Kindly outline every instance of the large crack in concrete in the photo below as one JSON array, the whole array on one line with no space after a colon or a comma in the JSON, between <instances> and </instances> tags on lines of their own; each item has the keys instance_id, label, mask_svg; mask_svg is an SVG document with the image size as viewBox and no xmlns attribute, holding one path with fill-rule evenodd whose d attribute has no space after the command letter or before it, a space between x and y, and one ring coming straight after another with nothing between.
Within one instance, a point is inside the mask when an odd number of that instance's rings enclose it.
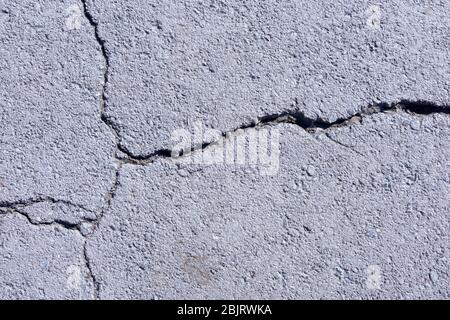
<instances>
[{"instance_id":1,"label":"large crack in concrete","mask_svg":"<svg viewBox=\"0 0 450 320\"><path fill-rule=\"evenodd\" d=\"M28 199L15 201L0 201L0 214L16 213L24 217L32 225L40 227L51 227L58 226L78 233L84 237L83 253L84 261L94 288L94 298L99 299L101 287L101 283L93 271L91 260L88 253L88 242L90 238L98 228L101 221L110 207L120 184L120 172L124 164L139 165L147 165L158 159L182 158L186 154L180 154L174 157L170 149L161 149L148 154L133 154L121 141L120 131L114 122L107 116L107 93L110 70L110 57L104 39L100 36L98 20L91 14L87 0L80 0L85 17L94 32L95 39L99 46L104 61L100 100L100 119L109 129L115 138L116 147L114 157L117 162L112 185L105 195L106 204L99 212L95 212L82 205L65 200L58 199L51 197L36 197ZM440 105L427 101L417 101L403 100L391 103L383 102L367 106L360 111L349 116L330 121L320 117L312 118L306 116L304 112L299 109L299 101L295 100L294 105L282 112L274 114L269 114L258 117L255 122L243 124L235 129L221 133L224 139L231 133L241 130L271 126L286 123L296 125L311 134L322 133L330 139L329 132L340 128L349 127L356 124L361 124L363 119L377 114L393 114L401 112L406 112L418 116L425 116L437 114L450 115L450 105ZM96 219L82 218L79 222L75 223L61 219L55 219L50 222L40 222L33 219L24 209L28 207L40 203L60 204L81 209L96 215ZM201 151L215 145L215 141L191 147L190 152ZM93 227L89 235L80 231L82 223L90 223ZM344 147L349 146L334 141ZM122 157L119 153L123 153Z\"/></svg>"},{"instance_id":2,"label":"large crack in concrete","mask_svg":"<svg viewBox=\"0 0 450 320\"><path fill-rule=\"evenodd\" d=\"M78 233L84 238L83 250L82 255L84 258L84 262L87 269L94 288L94 298L98 297L99 284L92 270L86 251L88 237L94 232L105 212L109 207L112 199L117 188L119 172L121 164L119 163L116 169L112 187L108 190L105 197L106 201L106 207L102 208L99 212L95 212L79 204L66 200L58 199L47 196L36 197L14 201L0 201L0 214L17 214L25 218L31 225L43 228L53 227L57 226ZM49 221L40 221L32 217L30 213L25 210L32 206L45 203L52 204L65 205L75 209L81 209L87 212L94 214L95 218L88 218L86 217L78 218L77 222L70 221L63 218L56 218ZM119 139L117 131L114 129L113 124L109 122L105 115L106 87L108 82L109 66L109 59L104 42L100 37L98 31L98 24L89 12L87 8L87 1L81 0L83 11L87 20L94 30L95 39L99 44L105 64L103 68L103 74L102 89L100 97L100 118L107 126L111 131L115 138L116 146L120 145L117 142ZM82 232L82 225L85 223L92 224L92 228L89 233Z\"/></svg>"},{"instance_id":3,"label":"large crack in concrete","mask_svg":"<svg viewBox=\"0 0 450 320\"><path fill-rule=\"evenodd\" d=\"M243 125L233 130L220 133L225 140L230 133L245 129L258 128L285 123L297 125L307 132L312 134L318 132L324 133L329 138L343 147L348 147L332 139L328 134L329 130L360 124L364 118L377 114L407 112L415 115L450 114L450 105L438 105L432 102L403 100L392 103L383 102L370 105L359 112L346 117L331 121L318 117L314 119L306 116L298 107L299 103L296 99L293 108L280 113L261 116L254 122ZM91 221L94 226L92 232L86 236L83 251L85 263L94 286L94 298L98 300L101 288L100 283L93 271L87 248L89 238L96 230L106 212L110 207L118 187L121 168L123 164L142 165L147 165L158 159L179 158L187 154L180 154L174 157L171 150L167 149L158 150L149 154L135 154L122 144L119 129L106 114L107 104L107 89L109 77L110 59L105 43L99 32L99 24L89 10L87 0L81 0L85 17L94 31L95 38L100 47L104 62L102 90L100 97L100 119L110 130L115 137L116 145L116 151L114 156L118 163L113 184L106 196L106 205L95 220ZM200 144L202 145L193 146L189 153L203 150L216 144L216 141ZM68 229L75 229L79 231L79 226L62 221L54 221L53 223L58 224ZM34 224L29 217L25 215L30 222Z\"/></svg>"},{"instance_id":4,"label":"large crack in concrete","mask_svg":"<svg viewBox=\"0 0 450 320\"><path fill-rule=\"evenodd\" d=\"M441 106L429 101L416 101L402 100L399 102L391 103L383 102L376 104L370 105L359 112L344 118L339 118L334 121L328 121L319 117L315 119L309 118L301 111L289 111L279 114L264 116L260 118L258 123L248 126L250 127L263 125L273 123L293 123L299 126L309 132L315 132L319 130L327 131L336 128L351 126L356 123L361 123L362 119L369 116L380 113L397 112L408 112L417 115L428 115L437 113L450 114L450 106L443 105ZM296 100L294 105L298 105L298 101Z\"/></svg>"},{"instance_id":5,"label":"large crack in concrete","mask_svg":"<svg viewBox=\"0 0 450 320\"><path fill-rule=\"evenodd\" d=\"M439 105L433 102L421 100L417 101L413 101L405 99L398 102L382 102L370 105L358 112L347 117L338 119L331 121L318 117L314 119L307 116L298 108L299 102L296 98L293 108L280 113L266 115L258 117L257 121L243 125L230 131L221 132L222 137L226 138L228 134L244 129L255 128L282 123L290 123L298 126L310 133L314 133L320 130L324 132L337 128L349 126L356 123L360 123L362 119L368 116L379 113L398 112L407 112L418 115L428 115L437 113L450 114L450 105ZM106 113L107 105L107 99L106 94L109 77L110 59L107 48L105 44L106 42L100 35L98 22L90 12L88 7L87 0L81 0L85 17L94 30L95 38L100 47L103 58L105 62L100 107L100 115L101 119L114 135L116 140L116 150L125 155L124 157L119 156L117 151L115 157L121 163L125 163L137 165L145 165L153 162L157 159L163 158L173 158L172 150L166 149L161 149L148 154L135 154L122 144L119 130L112 120L108 118ZM215 144L214 141L191 147L190 153L200 150L203 150ZM183 156L182 153L174 158ZM326 134L327 137L331 139L330 136Z\"/></svg>"},{"instance_id":6,"label":"large crack in concrete","mask_svg":"<svg viewBox=\"0 0 450 320\"><path fill-rule=\"evenodd\" d=\"M362 123L362 119L378 114L390 114L404 112L419 116L423 116L435 114L443 114L450 115L450 106L446 105L440 105L427 101L417 101L403 100L393 103L382 102L377 104L370 105L359 112L344 118L340 118L334 121L329 121L325 119L318 117L314 119L306 116L303 112L296 108L299 102L295 99L294 108L280 113L267 115L259 117L257 121L249 124L245 124L235 129L221 133L223 139L227 139L227 136L240 130L255 128L260 128L285 123L296 125L311 134L319 132L325 134L325 136L337 143L328 135L329 131ZM126 157L118 159L125 163L137 165L146 165L153 162L157 159L162 159L171 158L176 159L187 155L181 153L177 155L173 155L171 150L167 149L162 149L147 155L134 155L130 153L126 153ZM192 147L188 154L206 149L216 144L217 140ZM349 147L339 143L342 147Z\"/></svg>"}]
</instances>

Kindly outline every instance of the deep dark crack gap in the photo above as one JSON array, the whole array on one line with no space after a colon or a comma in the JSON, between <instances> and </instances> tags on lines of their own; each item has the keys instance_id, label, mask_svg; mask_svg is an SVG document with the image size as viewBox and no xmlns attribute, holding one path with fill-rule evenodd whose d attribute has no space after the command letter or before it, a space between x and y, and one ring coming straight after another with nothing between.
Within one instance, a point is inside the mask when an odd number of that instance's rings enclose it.
<instances>
[{"instance_id":1,"label":"deep dark crack gap","mask_svg":"<svg viewBox=\"0 0 450 320\"><path fill-rule=\"evenodd\" d=\"M275 114L261 117L256 125L250 125L246 127L254 127L261 125L275 123L292 123L297 125L307 131L312 132L319 130L328 130L332 128L347 127L359 122L366 117L375 114L391 112L407 112L418 115L428 115L437 113L444 114L450 114L450 106L445 105L441 106L428 101L417 101L401 100L400 102L394 103L389 103L383 102L371 105L359 112L344 118L339 118L334 121L328 121L318 117L315 119L307 117L302 111L287 111L279 114ZM297 100L295 105L298 105Z\"/></svg>"},{"instance_id":2,"label":"deep dark crack gap","mask_svg":"<svg viewBox=\"0 0 450 320\"><path fill-rule=\"evenodd\" d=\"M363 118L373 114L382 113L404 111L418 115L428 115L437 113L446 114L450 114L450 105L439 105L433 102L422 100L413 101L405 99L398 102L392 103L382 102L370 105L359 112L344 118L339 118L333 121L331 121L318 117L314 119L305 115L305 113L298 109L298 101L295 100L294 108L280 113L272 114L259 117L256 122L245 124L240 127L230 131L222 132L222 136L226 138L226 135L241 129L255 128L280 123L290 123L298 126L311 133L321 130L326 131L335 128L350 126L355 123L359 123ZM88 9L87 0L82 0L84 15L94 30L95 39L100 46L105 63L105 68L103 76L103 82L101 98L100 117L115 136L117 150L125 154L125 157L116 157L121 163L125 163L137 165L145 165L159 158L169 158L173 157L172 153L170 149L161 149L148 154L137 154L131 151L121 142L120 131L112 120L106 115L107 99L106 92L109 79L110 59L104 40L99 33L99 23L92 15ZM216 143L215 141L192 147L189 153L204 149ZM183 153L174 157L182 157Z\"/></svg>"},{"instance_id":3,"label":"deep dark crack gap","mask_svg":"<svg viewBox=\"0 0 450 320\"><path fill-rule=\"evenodd\" d=\"M329 121L318 117L314 119L307 116L303 112L298 109L298 101L295 102L292 110L287 110L283 112L259 117L257 121L249 124L245 124L235 129L226 132L222 132L222 137L226 138L227 134L242 130L267 126L283 123L295 124L310 133L314 133L320 130L326 133L329 131L337 128L348 127L361 122L365 118L375 114L379 114L405 112L416 115L422 115L443 114L450 115L450 105L439 105L432 102L420 100L416 101L402 100L400 102L392 103L383 102L370 105L359 112L344 118L339 118L333 121ZM161 158L177 158L187 154L180 154L173 156L171 150L167 149L162 149L146 155L136 155L120 145L119 149L126 154L126 158L119 158L122 162L137 165L145 165ZM188 154L196 151L203 150L217 142L215 141L192 147Z\"/></svg>"},{"instance_id":4,"label":"deep dark crack gap","mask_svg":"<svg viewBox=\"0 0 450 320\"><path fill-rule=\"evenodd\" d=\"M372 105L357 113L345 118L340 118L331 122L319 117L314 119L306 116L303 112L298 109L298 101L294 106L293 110L288 110L281 113L267 115L260 117L255 123L245 124L240 127L230 131L221 133L225 139L227 134L242 129L255 128L272 125L279 123L290 123L298 126L311 133L321 130L327 131L336 128L349 126L355 123L360 123L363 118L372 114L381 113L404 111L419 115L428 115L437 113L450 114L450 106L439 106L434 103L425 101L414 101L404 100L397 103L381 103ZM83 7L84 14L94 31L95 38L100 47L105 64L100 103L100 119L109 129L113 133L116 143L116 150L121 152L126 156L120 156L116 153L115 157L120 161L116 171L115 179L113 185L107 194L107 204L94 223L94 229L92 233L87 236L84 245L83 252L85 263L94 286L94 297L98 300L101 287L99 280L93 272L92 267L87 248L88 244L88 239L94 232L98 228L99 224L105 213L109 208L117 190L119 183L120 168L123 163L127 163L137 165L144 165L150 163L159 158L168 158L172 157L171 150L167 149L158 150L151 153L142 155L133 153L125 146L121 143L120 131L116 124L106 115L107 103L107 90L110 72L110 57L104 41L99 33L99 23L91 14L88 7L87 0L81 0ZM216 142L212 142L192 147L191 152L205 149Z\"/></svg>"}]
</instances>

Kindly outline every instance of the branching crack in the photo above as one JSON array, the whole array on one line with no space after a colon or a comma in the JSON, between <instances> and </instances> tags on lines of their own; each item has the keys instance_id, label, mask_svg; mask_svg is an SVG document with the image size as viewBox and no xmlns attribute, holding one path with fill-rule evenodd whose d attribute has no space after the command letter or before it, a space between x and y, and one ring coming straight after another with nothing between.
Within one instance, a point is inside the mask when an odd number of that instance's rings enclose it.
<instances>
[{"instance_id":1,"label":"branching crack","mask_svg":"<svg viewBox=\"0 0 450 320\"><path fill-rule=\"evenodd\" d=\"M95 38L100 47L105 64L104 68L103 77L102 89L100 103L100 119L110 130L114 135L116 143L116 155L118 150L128 155L128 151L120 146L119 130L110 119L106 116L107 98L107 88L109 76L110 61L108 51L105 45L105 40L100 37L99 30L99 25L95 18L93 17L88 8L87 0L81 0L85 17L93 29ZM112 200L114 197L119 184L119 179L122 162L120 161L116 169L113 184L106 194L106 206L101 210L100 214L93 223L93 230L86 238L83 249L83 253L85 264L94 285L94 298L98 300L100 291L100 283L95 275L93 271L92 266L88 253L88 239L98 227L106 211L110 208Z\"/></svg>"},{"instance_id":2,"label":"branching crack","mask_svg":"<svg viewBox=\"0 0 450 320\"><path fill-rule=\"evenodd\" d=\"M93 281L95 291L94 292L95 297L97 297L97 290L98 286L92 274L88 260L86 260L86 254L85 254L87 238L88 236L83 233L81 228L83 223L94 224L95 228L98 224L100 217L95 219L85 218L82 219L76 223L71 222L61 219L55 219L51 221L38 221L30 216L24 209L37 204L46 203L61 204L79 208L91 212L90 210L82 206L66 200L60 200L50 197L43 197L41 198L34 198L23 201L9 202L4 201L0 202L0 208L3 214L15 213L24 217L32 225L40 227L53 227L58 226L68 230L78 232L81 236L85 238L83 250L83 255L88 272ZM117 187L115 182L114 187L114 191Z\"/></svg>"},{"instance_id":3,"label":"branching crack","mask_svg":"<svg viewBox=\"0 0 450 320\"><path fill-rule=\"evenodd\" d=\"M450 114L450 106L441 106L429 101L411 101L406 99L396 103L391 103L383 102L370 105L359 112L344 118L340 118L334 121L330 121L318 117L314 119L307 116L298 107L298 100L295 100L294 108L280 113L272 114L259 117L257 121L249 124L245 124L229 132L222 132L222 136L226 138L227 134L242 129L256 128L283 123L295 124L310 133L314 133L318 131L327 131L342 127L347 127L360 122L364 118L374 114L393 112L407 112L418 115L428 115L437 113ZM106 114L107 97L106 92L109 78L110 58L105 44L105 40L100 37L99 30L99 25L88 9L87 0L81 0L85 16L94 30L96 40L100 46L105 63L105 69L104 69L100 111L101 120L105 123L115 136L116 142L116 150L124 154L124 157L119 157L116 152L116 158L122 164L145 165L153 162L158 159L173 157L172 152L168 149L161 149L146 155L133 154L127 147L121 144L120 132L116 125L110 120ZM217 142L215 141L192 147L189 153L205 149ZM174 158L183 156L182 153Z\"/></svg>"},{"instance_id":4,"label":"branching crack","mask_svg":"<svg viewBox=\"0 0 450 320\"><path fill-rule=\"evenodd\" d=\"M241 129L257 128L274 125L282 123L288 123L296 125L300 127L309 133L324 132L330 138L328 132L337 128L348 127L356 123L361 123L362 119L371 115L380 113L397 112L406 112L418 115L428 115L437 113L446 114L450 114L450 107L437 105L431 102L423 101L412 101L404 100L397 103L380 103L371 105L359 112L345 118L340 118L334 121L328 121L319 117L314 119L306 116L298 107L298 101L296 101L293 110L288 110L280 113L268 115L260 117L257 121L249 124L245 124L238 128L229 132L222 132L223 139L226 139L227 135ZM119 127L106 115L107 103L107 90L110 73L110 57L104 39L100 36L99 29L99 23L91 14L88 7L87 0L81 0L83 7L84 15L94 31L95 38L100 47L105 64L104 68L102 88L100 103L100 119L109 129L113 133L116 143L116 150L115 157L118 161L118 166L116 169L114 182L106 196L106 206L101 212L97 219L93 221L94 227L93 232L97 229L99 224L105 213L109 208L118 188L120 173L123 164L144 165L151 163L158 159L165 159L172 158L172 152L168 149L163 149L144 155L138 155L134 154L121 143ZM100 282L93 272L92 267L87 248L88 239L93 233L92 231L86 238L83 251L84 259L95 289L95 298L98 299L100 291ZM194 152L199 150L203 150L215 144L216 140L212 142L192 147L190 152ZM65 225L69 228L76 228L76 226ZM182 154L178 154L175 158L185 156Z\"/></svg>"}]
</instances>

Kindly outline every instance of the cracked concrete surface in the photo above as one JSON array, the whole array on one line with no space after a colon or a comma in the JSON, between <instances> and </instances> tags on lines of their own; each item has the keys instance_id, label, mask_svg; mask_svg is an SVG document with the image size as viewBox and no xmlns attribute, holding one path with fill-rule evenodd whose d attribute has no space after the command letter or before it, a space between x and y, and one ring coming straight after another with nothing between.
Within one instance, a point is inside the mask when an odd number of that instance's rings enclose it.
<instances>
[{"instance_id":1,"label":"cracked concrete surface","mask_svg":"<svg viewBox=\"0 0 450 320\"><path fill-rule=\"evenodd\" d=\"M396 114L388 121L380 114L353 129L342 127L338 138L362 155L350 152L321 135L313 137L293 124L281 124L281 167L278 175L266 178L253 168L231 169L226 166L177 167L161 160L147 166L125 165L121 172L120 185L107 216L103 219L88 246L94 272L101 283L99 293L101 298L313 298L449 298L448 254L449 166L449 141L439 137L449 137L448 117L440 115L421 118L422 131L414 128L417 117L406 114ZM365 288L366 269L373 264L381 266L385 278L379 291Z\"/></svg>"},{"instance_id":2,"label":"cracked concrete surface","mask_svg":"<svg viewBox=\"0 0 450 320\"><path fill-rule=\"evenodd\" d=\"M64 21L67 9L74 1L64 1L60 3L49 1L6 1L1 3L3 9L2 30L0 37L2 54L1 65L1 137L0 172L2 191L0 195L0 202L26 201L38 197L51 197L83 205L92 210L97 210L104 205L104 195L109 188L113 179L115 168L113 160L115 144L109 129L99 118L99 100L98 92L102 84L102 57L98 55L99 46L89 27L84 24L77 30L65 30Z\"/></svg>"},{"instance_id":3,"label":"cracked concrete surface","mask_svg":"<svg viewBox=\"0 0 450 320\"><path fill-rule=\"evenodd\" d=\"M449 89L450 7L448 1L388 1L374 6L371 2L297 1L109 1L98 0L28 1L0 0L0 112L2 123L0 130L0 298L139 299L192 298L450 298L449 237L450 187L450 98ZM263 176L256 165L188 163L187 158L227 152L225 146L237 136L266 131L279 131L279 168L275 174ZM205 136L188 148L187 153L171 154L173 130L192 128L196 121L219 132L215 140Z\"/></svg>"},{"instance_id":4,"label":"cracked concrete surface","mask_svg":"<svg viewBox=\"0 0 450 320\"><path fill-rule=\"evenodd\" d=\"M91 299L94 295L94 288L89 276L84 260L83 251L84 239L80 234L55 225L30 225L26 218L17 214L10 214L0 217L1 238L0 242L1 288L1 299L34 299L38 298L55 299Z\"/></svg>"},{"instance_id":5,"label":"cracked concrete surface","mask_svg":"<svg viewBox=\"0 0 450 320\"><path fill-rule=\"evenodd\" d=\"M395 102L403 99L434 101L438 103L448 103L448 49L450 45L449 18L450 4L446 1L390 1L382 4L382 30L366 26L367 11L372 3L365 1L340 2L332 1L284 1L282 5L275 1L208 1L201 4L194 1L138 1L116 2L87 0L89 13L99 23L98 33L103 42L110 64L107 91L108 103L106 115L120 133L121 146L135 156L147 155L168 146L170 132L201 118L208 126L227 131L267 114L282 113L296 100L300 102L299 108L310 117L321 116L331 121L354 113L373 102Z\"/></svg>"}]
</instances>

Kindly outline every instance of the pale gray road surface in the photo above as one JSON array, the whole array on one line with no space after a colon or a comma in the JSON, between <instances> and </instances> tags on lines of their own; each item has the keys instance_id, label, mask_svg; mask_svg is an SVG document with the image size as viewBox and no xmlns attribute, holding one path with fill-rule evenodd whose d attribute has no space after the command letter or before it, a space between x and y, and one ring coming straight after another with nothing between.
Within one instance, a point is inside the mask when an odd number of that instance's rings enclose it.
<instances>
[{"instance_id":1,"label":"pale gray road surface","mask_svg":"<svg viewBox=\"0 0 450 320\"><path fill-rule=\"evenodd\" d=\"M347 1L209 1L0 0L0 299L223 299L382 299L450 299L450 2L445 0ZM184 154L170 152L184 140ZM239 141L249 142L241 154Z\"/></svg>"}]
</instances>

